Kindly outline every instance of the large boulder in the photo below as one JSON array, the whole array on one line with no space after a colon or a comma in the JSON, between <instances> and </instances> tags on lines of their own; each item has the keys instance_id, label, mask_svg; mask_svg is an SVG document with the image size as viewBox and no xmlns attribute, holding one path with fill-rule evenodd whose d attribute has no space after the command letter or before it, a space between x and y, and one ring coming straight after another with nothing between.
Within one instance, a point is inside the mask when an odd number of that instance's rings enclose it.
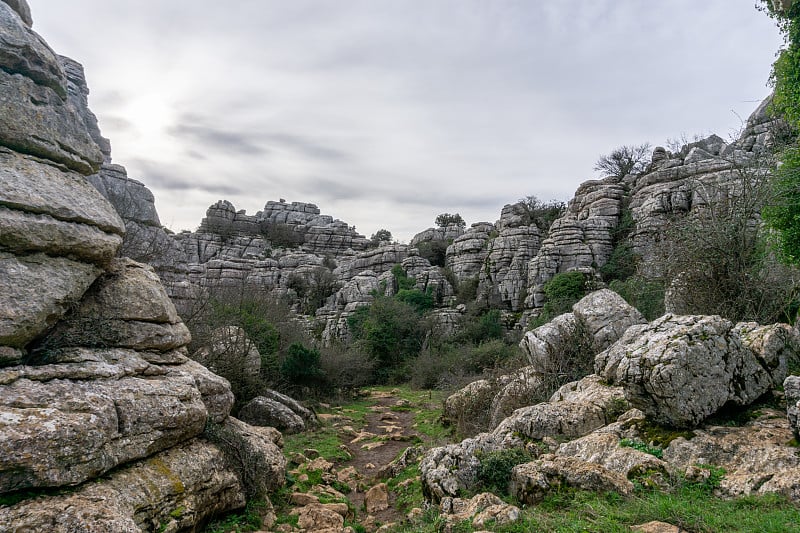
<instances>
[{"instance_id":1,"label":"large boulder","mask_svg":"<svg viewBox=\"0 0 800 533\"><path fill-rule=\"evenodd\" d=\"M229 464L239 451L247 451L248 466L260 466L249 483L260 486L260 490L273 490L283 483L285 460L276 445L264 436L231 419L226 428L234 448L195 439L114 471L106 478L57 495L24 500L13 505L0 507L0 532L23 531L47 531L58 533L81 531L127 532L192 530L215 515L244 506L249 492L253 487L246 485Z\"/></svg>"},{"instance_id":2,"label":"large boulder","mask_svg":"<svg viewBox=\"0 0 800 533\"><path fill-rule=\"evenodd\" d=\"M666 315L648 325L631 328L618 342L597 356L595 366L597 373L610 383L623 386L627 400L657 423L677 427L694 427L729 403L742 406L752 402L782 381L776 382L770 370L776 369L776 377L784 376L786 363L764 359L785 357L786 350L777 349L770 343L745 341L731 322L716 316L682 316ZM767 355L755 345L759 347L770 346Z\"/></svg>"},{"instance_id":3,"label":"large boulder","mask_svg":"<svg viewBox=\"0 0 800 533\"><path fill-rule=\"evenodd\" d=\"M103 160L102 152L89 134L79 111L67 96L67 79L59 59L41 38L26 25L15 10L7 4L0 1L0 145L25 153L45 158L87 175L98 170Z\"/></svg>"},{"instance_id":4,"label":"large boulder","mask_svg":"<svg viewBox=\"0 0 800 533\"><path fill-rule=\"evenodd\" d=\"M7 4L17 13L25 24L29 27L31 27L33 23L30 8L26 0L2 0Z\"/></svg>"},{"instance_id":5,"label":"large boulder","mask_svg":"<svg viewBox=\"0 0 800 533\"><path fill-rule=\"evenodd\" d=\"M622 495L628 495L633 492L634 486L625 476L607 469L595 463L587 462L575 457L559 456L548 454L533 462L515 466L512 470L510 490L518 500L527 504L535 504L542 500L548 493L559 490L563 487L572 487L588 491L609 492L616 492Z\"/></svg>"},{"instance_id":6,"label":"large boulder","mask_svg":"<svg viewBox=\"0 0 800 533\"><path fill-rule=\"evenodd\" d=\"M238 415L241 420L249 424L256 426L270 426L288 434L302 432L305 428L305 424L302 418L298 415L288 406L271 398L261 396L257 396L241 408Z\"/></svg>"}]
</instances>

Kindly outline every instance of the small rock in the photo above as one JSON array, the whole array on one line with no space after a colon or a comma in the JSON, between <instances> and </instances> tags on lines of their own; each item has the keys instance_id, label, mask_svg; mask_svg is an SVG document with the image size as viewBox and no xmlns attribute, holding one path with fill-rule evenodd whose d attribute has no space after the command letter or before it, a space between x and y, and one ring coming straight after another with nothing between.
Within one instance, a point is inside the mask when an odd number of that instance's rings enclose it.
<instances>
[{"instance_id":1,"label":"small rock","mask_svg":"<svg viewBox=\"0 0 800 533\"><path fill-rule=\"evenodd\" d=\"M389 508L388 495L388 487L385 483L381 483L374 486L365 494L365 505L367 513L372 514Z\"/></svg>"},{"instance_id":2,"label":"small rock","mask_svg":"<svg viewBox=\"0 0 800 533\"><path fill-rule=\"evenodd\" d=\"M324 528L342 528L344 524L344 519L342 515L320 504L311 504L299 509L298 515L298 526L302 529L317 531Z\"/></svg>"},{"instance_id":3,"label":"small rock","mask_svg":"<svg viewBox=\"0 0 800 533\"><path fill-rule=\"evenodd\" d=\"M312 460L317 458L321 456L318 450L314 449L305 449L303 453L308 459L312 459Z\"/></svg>"},{"instance_id":4,"label":"small rock","mask_svg":"<svg viewBox=\"0 0 800 533\"><path fill-rule=\"evenodd\" d=\"M668 523L657 521L651 521L643 524L631 526L631 530L640 533L682 533L684 530L677 526Z\"/></svg>"},{"instance_id":5,"label":"small rock","mask_svg":"<svg viewBox=\"0 0 800 533\"><path fill-rule=\"evenodd\" d=\"M290 501L293 505L304 506L315 503L319 503L319 498L313 495L304 493L293 493L290 497Z\"/></svg>"}]
</instances>

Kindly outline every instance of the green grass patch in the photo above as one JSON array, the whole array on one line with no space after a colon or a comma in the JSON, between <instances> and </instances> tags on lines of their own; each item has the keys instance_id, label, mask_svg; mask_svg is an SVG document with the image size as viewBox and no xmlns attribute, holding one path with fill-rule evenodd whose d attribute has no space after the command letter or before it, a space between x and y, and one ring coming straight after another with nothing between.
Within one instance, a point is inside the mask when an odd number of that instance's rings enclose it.
<instances>
[{"instance_id":1,"label":"green grass patch","mask_svg":"<svg viewBox=\"0 0 800 533\"><path fill-rule=\"evenodd\" d=\"M239 533L257 531L262 529L263 518L268 508L267 503L262 500L251 500L247 505L243 511L229 514L224 517L209 524L204 531L207 533Z\"/></svg>"},{"instance_id":2,"label":"green grass patch","mask_svg":"<svg viewBox=\"0 0 800 533\"><path fill-rule=\"evenodd\" d=\"M651 446L637 439L625 439L620 440L619 446L624 447L629 447L644 453L650 454L660 459L663 458L663 449L656 446Z\"/></svg>"},{"instance_id":3,"label":"green grass patch","mask_svg":"<svg viewBox=\"0 0 800 533\"><path fill-rule=\"evenodd\" d=\"M745 533L759 532L778 533L797 530L800 523L800 509L783 497L774 495L750 496L733 500L721 500L692 485L685 485L671 493L653 492L640 492L627 499L613 493L601 494L567 490L550 494L540 505L522 510L519 522L503 526L493 525L487 529L500 533L520 533L532 531L567 532L629 533L630 526L656 520L679 526L688 531L708 533L722 532ZM442 518L427 512L419 522L396 529L404 532L431 533L441 531ZM468 521L454 526L452 532L469 533L475 530Z\"/></svg>"},{"instance_id":4,"label":"green grass patch","mask_svg":"<svg viewBox=\"0 0 800 533\"><path fill-rule=\"evenodd\" d=\"M405 513L416 507L423 507L424 503L418 465L415 464L408 467L396 476L389 480L387 484L391 492L397 495L396 504L396 508Z\"/></svg>"},{"instance_id":5,"label":"green grass patch","mask_svg":"<svg viewBox=\"0 0 800 533\"><path fill-rule=\"evenodd\" d=\"M292 435L284 435L284 454L289 457L296 453L302 453L306 449L312 448L317 450L323 458L329 461L347 461L350 457L348 452L340 448L343 443L336 429L329 425L324 424L312 430Z\"/></svg>"}]
</instances>

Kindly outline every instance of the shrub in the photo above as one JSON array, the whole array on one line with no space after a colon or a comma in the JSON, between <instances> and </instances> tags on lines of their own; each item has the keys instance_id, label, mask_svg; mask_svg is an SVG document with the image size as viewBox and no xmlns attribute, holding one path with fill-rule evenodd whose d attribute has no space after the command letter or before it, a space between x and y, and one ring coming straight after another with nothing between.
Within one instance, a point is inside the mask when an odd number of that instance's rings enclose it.
<instances>
[{"instance_id":1,"label":"shrub","mask_svg":"<svg viewBox=\"0 0 800 533\"><path fill-rule=\"evenodd\" d=\"M415 308L408 304L393 298L378 295L370 306L360 308L348 318L348 327L357 346L377 361L376 377L380 381L386 381L410 357L417 355L422 347L425 336L425 327L419 314Z\"/></svg>"},{"instance_id":2,"label":"shrub","mask_svg":"<svg viewBox=\"0 0 800 533\"><path fill-rule=\"evenodd\" d=\"M524 449L518 448L509 449L491 452L484 454L479 457L479 464L477 477L482 489L505 496L509 496L509 483L511 479L511 471L515 466L532 461L534 457Z\"/></svg>"},{"instance_id":3,"label":"shrub","mask_svg":"<svg viewBox=\"0 0 800 533\"><path fill-rule=\"evenodd\" d=\"M414 288L416 284L415 278L408 275L400 264L392 266L391 272L394 278L396 284L395 291L404 290L409 290Z\"/></svg>"},{"instance_id":4,"label":"shrub","mask_svg":"<svg viewBox=\"0 0 800 533\"><path fill-rule=\"evenodd\" d=\"M421 314L433 308L434 306L434 299L430 291L424 292L417 289L400 289L396 295L396 299L413 307L417 312Z\"/></svg>"},{"instance_id":5,"label":"shrub","mask_svg":"<svg viewBox=\"0 0 800 533\"><path fill-rule=\"evenodd\" d=\"M262 235L276 247L291 248L296 248L303 244L305 240L305 236L298 226L288 224L263 221L260 227Z\"/></svg>"},{"instance_id":6,"label":"shrub","mask_svg":"<svg viewBox=\"0 0 800 533\"><path fill-rule=\"evenodd\" d=\"M461 333L456 337L463 342L470 342L474 344L478 344L485 341L503 338L504 329L501 320L501 314L499 310L492 309L477 317L471 313L464 316L462 322Z\"/></svg>"},{"instance_id":7,"label":"shrub","mask_svg":"<svg viewBox=\"0 0 800 533\"><path fill-rule=\"evenodd\" d=\"M609 288L621 296L631 305L640 311L649 322L663 315L665 311L664 302L664 297L665 293L663 281L659 280L651 280L637 276L627 278L623 281L616 279L609 283Z\"/></svg>"},{"instance_id":8,"label":"shrub","mask_svg":"<svg viewBox=\"0 0 800 533\"><path fill-rule=\"evenodd\" d=\"M299 343L294 343L289 346L286 357L281 366L281 375L292 385L298 387L320 387L324 374L320 366L320 354L317 350L307 348Z\"/></svg>"},{"instance_id":9,"label":"shrub","mask_svg":"<svg viewBox=\"0 0 800 533\"><path fill-rule=\"evenodd\" d=\"M566 202L556 200L545 202L540 200L535 195L531 195L517 201L522 207L526 216L526 223L536 225L543 235L547 235L550 227L555 220L563 215L566 209Z\"/></svg>"},{"instance_id":10,"label":"shrub","mask_svg":"<svg viewBox=\"0 0 800 533\"><path fill-rule=\"evenodd\" d=\"M432 240L419 243L417 246L420 256L426 259L433 266L445 267L446 262L446 250L450 243L450 242L443 240Z\"/></svg>"},{"instance_id":11,"label":"shrub","mask_svg":"<svg viewBox=\"0 0 800 533\"><path fill-rule=\"evenodd\" d=\"M588 292L588 282L585 274L575 271L559 273L543 285L543 289L546 299L545 303L538 317L531 322L529 326L532 329L548 322L558 315L571 311L572 306Z\"/></svg>"}]
</instances>

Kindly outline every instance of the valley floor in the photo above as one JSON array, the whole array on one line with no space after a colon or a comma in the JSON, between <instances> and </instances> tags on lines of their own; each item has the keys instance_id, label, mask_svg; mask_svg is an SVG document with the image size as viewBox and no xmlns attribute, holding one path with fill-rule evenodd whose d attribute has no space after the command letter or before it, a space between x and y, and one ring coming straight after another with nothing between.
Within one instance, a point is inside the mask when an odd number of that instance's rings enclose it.
<instances>
[{"instance_id":1,"label":"valley floor","mask_svg":"<svg viewBox=\"0 0 800 533\"><path fill-rule=\"evenodd\" d=\"M206 530L213 533L268 530L285 532L312 531L332 527L331 531L452 532L496 531L501 532L555 531L572 532L619 532L642 531L675 532L800 532L800 508L779 496L750 496L733 500L723 500L714 495L715 486L724 472L718 472L703 482L680 484L666 492L638 485L633 496L625 498L615 493L600 494L568 489L549 495L538 505L525 507L506 495L500 495L509 505L520 505L519 518L512 523L473 523L473 517L465 519L441 513L436 507L425 506L419 474L419 461L426 450L455 440L450 429L439 424L443 396L437 391L418 391L405 387L376 387L364 390L357 400L336 407L322 406L319 412L320 426L309 431L285 437L284 453L290 461L286 487L271 497L275 513L264 525L256 508L213 525ZM634 529L638 525L655 521L671 525L670 529Z\"/></svg>"}]
</instances>

